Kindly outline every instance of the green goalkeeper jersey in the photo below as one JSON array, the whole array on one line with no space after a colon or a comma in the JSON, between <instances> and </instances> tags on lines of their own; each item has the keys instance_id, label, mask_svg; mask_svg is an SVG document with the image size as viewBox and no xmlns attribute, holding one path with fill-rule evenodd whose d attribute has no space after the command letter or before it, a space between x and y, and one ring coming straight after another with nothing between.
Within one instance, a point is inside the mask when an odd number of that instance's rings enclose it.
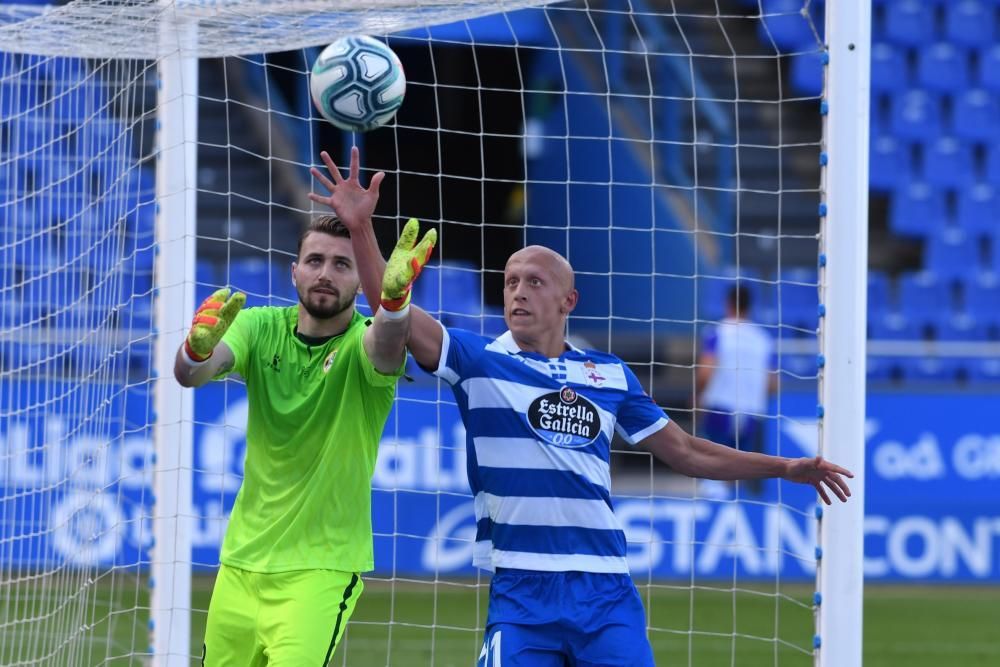
<instances>
[{"instance_id":1,"label":"green goalkeeper jersey","mask_svg":"<svg viewBox=\"0 0 1000 667\"><path fill-rule=\"evenodd\" d=\"M310 345L295 336L299 308L256 307L242 310L223 339L236 358L233 370L245 379L249 404L244 480L236 499L222 547L221 560L224 564L255 572L278 572L308 569L330 569L351 572L369 571L374 568L371 519L371 483L380 437L394 398L395 384L405 365L389 376L376 371L362 345L368 319L356 312L346 331L318 345Z\"/></svg>"}]
</instances>

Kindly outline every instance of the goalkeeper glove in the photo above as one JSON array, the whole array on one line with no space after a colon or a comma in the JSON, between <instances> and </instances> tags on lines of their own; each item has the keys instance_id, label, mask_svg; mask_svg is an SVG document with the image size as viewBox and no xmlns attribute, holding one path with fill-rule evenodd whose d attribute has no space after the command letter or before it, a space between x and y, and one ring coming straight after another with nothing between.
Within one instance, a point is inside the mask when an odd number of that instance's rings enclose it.
<instances>
[{"instance_id":1,"label":"goalkeeper glove","mask_svg":"<svg viewBox=\"0 0 1000 667\"><path fill-rule=\"evenodd\" d=\"M195 314L190 331L185 341L185 351L189 358L196 362L202 362L211 357L214 349L236 317L246 300L246 295L240 292L230 293L230 289L223 288L216 291L202 302Z\"/></svg>"},{"instance_id":2,"label":"goalkeeper glove","mask_svg":"<svg viewBox=\"0 0 1000 667\"><path fill-rule=\"evenodd\" d=\"M386 265L382 283L381 306L391 312L400 311L409 305L412 285L431 255L437 239L437 232L433 228L426 233L420 243L415 245L419 230L419 222L412 217L404 227L401 235Z\"/></svg>"}]
</instances>

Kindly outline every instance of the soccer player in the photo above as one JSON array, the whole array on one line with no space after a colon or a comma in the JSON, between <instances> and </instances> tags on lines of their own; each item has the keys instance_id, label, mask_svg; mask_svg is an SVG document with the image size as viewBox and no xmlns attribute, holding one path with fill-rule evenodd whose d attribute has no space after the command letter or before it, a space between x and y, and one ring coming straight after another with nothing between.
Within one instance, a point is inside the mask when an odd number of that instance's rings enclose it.
<instances>
[{"instance_id":1,"label":"soccer player","mask_svg":"<svg viewBox=\"0 0 1000 667\"><path fill-rule=\"evenodd\" d=\"M708 330L703 338L697 364L695 409L702 412L699 434L709 440L748 451L763 451L763 418L767 411L769 394L777 389L773 340L765 329L751 320L751 294L745 284L736 284L726 294L726 317ZM709 497L722 498L731 495L730 483L704 479L699 491ZM749 485L752 493L759 494L761 480L751 480Z\"/></svg>"},{"instance_id":2,"label":"soccer player","mask_svg":"<svg viewBox=\"0 0 1000 667\"><path fill-rule=\"evenodd\" d=\"M246 382L249 405L244 480L234 506L221 551L221 563L209 608L203 654L203 665L324 665L331 658L364 586L359 574L372 569L371 484L379 440L394 398L396 381L404 367L409 319L398 313L410 283L383 290L359 278L354 230L370 226L382 175L375 175L368 190L360 186L356 163L348 179L341 178L325 202L339 215L316 218L300 239L297 259L290 272L300 300L298 306L241 308L246 296L219 289L201 305L175 363L176 380L191 388L236 371ZM388 263L406 263L411 283L429 256L436 237L432 232L415 248L415 233L401 240ZM353 308L361 284L371 303L383 302L374 318L366 318Z\"/></svg>"},{"instance_id":3,"label":"soccer player","mask_svg":"<svg viewBox=\"0 0 1000 667\"><path fill-rule=\"evenodd\" d=\"M646 393L626 364L612 354L577 348L565 340L566 319L578 302L573 270L563 257L544 247L530 246L512 254L504 271L504 317L510 330L495 340L459 329L447 329L417 307L405 308L410 324L408 347L416 362L451 385L467 431L468 472L478 526L473 564L495 572L491 582L486 634L479 658L479 667L553 667L567 665L642 667L654 664L642 603L627 570L625 533L614 515L610 495L610 443L616 431L630 444L644 447L675 470L692 476L731 480L776 477L813 485L825 503L830 503L829 491L845 502L850 492L844 478L852 473L819 457L792 459L742 451L691 436L671 421ZM386 266L384 280L391 285L407 283L410 267L399 264ZM366 243L361 265L373 269L381 261L376 246ZM331 172L337 171L327 154L322 156Z\"/></svg>"}]
</instances>

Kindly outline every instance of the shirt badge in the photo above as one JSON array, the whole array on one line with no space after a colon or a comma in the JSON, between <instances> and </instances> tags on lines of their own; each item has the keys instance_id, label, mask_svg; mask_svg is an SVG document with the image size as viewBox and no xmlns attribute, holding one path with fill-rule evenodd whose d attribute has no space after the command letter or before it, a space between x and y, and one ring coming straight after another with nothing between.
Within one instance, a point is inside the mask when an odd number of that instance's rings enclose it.
<instances>
[{"instance_id":1,"label":"shirt badge","mask_svg":"<svg viewBox=\"0 0 1000 667\"><path fill-rule=\"evenodd\" d=\"M587 385L597 387L601 387L607 378L601 375L597 367L593 362L589 360L583 364L584 368L584 379Z\"/></svg>"},{"instance_id":2,"label":"shirt badge","mask_svg":"<svg viewBox=\"0 0 1000 667\"><path fill-rule=\"evenodd\" d=\"M323 367L323 372L328 373L333 364L336 355L338 350L334 348L327 357L324 362Z\"/></svg>"}]
</instances>

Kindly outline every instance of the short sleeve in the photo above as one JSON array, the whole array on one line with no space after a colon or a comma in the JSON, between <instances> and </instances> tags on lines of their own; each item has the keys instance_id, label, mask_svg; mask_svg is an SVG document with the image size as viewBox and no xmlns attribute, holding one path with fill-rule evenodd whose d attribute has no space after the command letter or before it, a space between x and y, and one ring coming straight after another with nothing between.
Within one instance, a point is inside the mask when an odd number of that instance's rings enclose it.
<instances>
[{"instance_id":1,"label":"short sleeve","mask_svg":"<svg viewBox=\"0 0 1000 667\"><path fill-rule=\"evenodd\" d=\"M222 340L232 352L235 360L233 368L229 372L220 373L216 378L222 378L232 372L236 372L245 379L249 373L249 366L253 353L253 343L260 338L259 333L263 309L259 308L247 308L240 311L232 324L224 335Z\"/></svg>"},{"instance_id":2,"label":"short sleeve","mask_svg":"<svg viewBox=\"0 0 1000 667\"><path fill-rule=\"evenodd\" d=\"M362 370L363 375L368 384L375 387L393 386L404 373L407 359L405 354L399 366L392 373L383 373L377 370L369 358L364 345L364 334L371 320L366 318L364 326L358 326L356 332L352 332L352 336L349 343L352 347L352 352L357 359Z\"/></svg>"},{"instance_id":3,"label":"short sleeve","mask_svg":"<svg viewBox=\"0 0 1000 667\"><path fill-rule=\"evenodd\" d=\"M626 364L622 363L627 383L627 394L620 404L617 415L616 431L631 445L635 445L647 437L665 427L669 421L669 417L643 389L638 379Z\"/></svg>"},{"instance_id":4,"label":"short sleeve","mask_svg":"<svg viewBox=\"0 0 1000 667\"><path fill-rule=\"evenodd\" d=\"M455 385L467 376L473 364L480 356L491 340L476 334L460 329L450 329L441 325L443 334L441 356L434 374L447 382L451 385Z\"/></svg>"}]
</instances>

